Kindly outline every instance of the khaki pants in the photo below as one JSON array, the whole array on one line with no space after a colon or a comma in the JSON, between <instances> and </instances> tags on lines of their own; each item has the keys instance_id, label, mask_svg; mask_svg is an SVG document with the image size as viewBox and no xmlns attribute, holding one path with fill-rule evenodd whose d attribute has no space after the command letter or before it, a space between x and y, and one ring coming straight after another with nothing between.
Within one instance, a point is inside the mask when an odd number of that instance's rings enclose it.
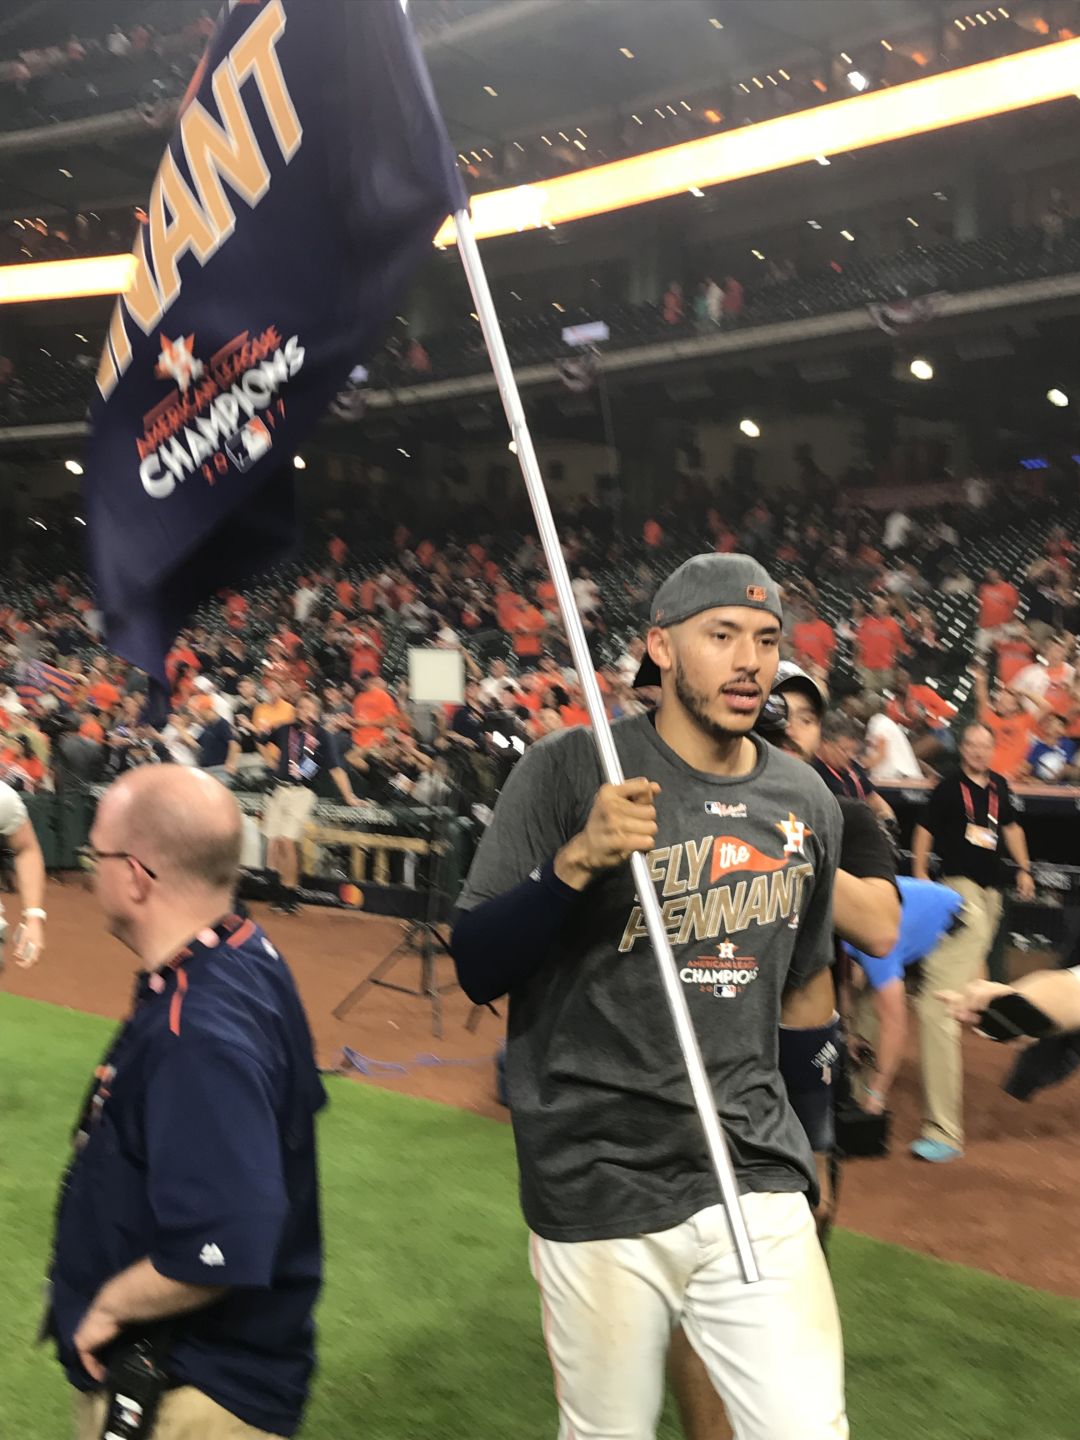
<instances>
[{"instance_id":1,"label":"khaki pants","mask_svg":"<svg viewBox=\"0 0 1080 1440\"><path fill-rule=\"evenodd\" d=\"M153 1432L154 1440L276 1440L271 1434L252 1427L219 1405L202 1392L189 1385L165 1393L162 1399ZM106 1399L103 1393L87 1394L75 1391L75 1440L100 1440L106 1413Z\"/></svg>"},{"instance_id":2,"label":"khaki pants","mask_svg":"<svg viewBox=\"0 0 1080 1440\"><path fill-rule=\"evenodd\" d=\"M894 671L890 669L872 669L860 666L856 668L861 687L875 694L881 694L884 690L892 687L894 680Z\"/></svg>"},{"instance_id":3,"label":"khaki pants","mask_svg":"<svg viewBox=\"0 0 1080 1440\"><path fill-rule=\"evenodd\" d=\"M1002 911L1002 893L992 888L985 888L964 877L943 877L945 883L965 899L961 925L943 939L924 961L922 985L918 1000L920 1035L920 1057L924 1102L923 1136L962 1149L964 1141L961 1033L959 1025L948 1016L944 1004L934 996L940 990L961 991L972 981L983 976Z\"/></svg>"}]
</instances>

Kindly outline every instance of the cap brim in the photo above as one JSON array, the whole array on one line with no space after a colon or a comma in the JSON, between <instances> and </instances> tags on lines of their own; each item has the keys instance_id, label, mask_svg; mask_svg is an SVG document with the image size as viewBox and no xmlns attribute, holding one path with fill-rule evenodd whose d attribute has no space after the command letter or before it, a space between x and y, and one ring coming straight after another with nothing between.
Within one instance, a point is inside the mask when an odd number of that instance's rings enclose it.
<instances>
[{"instance_id":1,"label":"cap brim","mask_svg":"<svg viewBox=\"0 0 1080 1440\"><path fill-rule=\"evenodd\" d=\"M640 666L631 688L635 690L646 688L661 688L661 674L656 663L646 654Z\"/></svg>"}]
</instances>

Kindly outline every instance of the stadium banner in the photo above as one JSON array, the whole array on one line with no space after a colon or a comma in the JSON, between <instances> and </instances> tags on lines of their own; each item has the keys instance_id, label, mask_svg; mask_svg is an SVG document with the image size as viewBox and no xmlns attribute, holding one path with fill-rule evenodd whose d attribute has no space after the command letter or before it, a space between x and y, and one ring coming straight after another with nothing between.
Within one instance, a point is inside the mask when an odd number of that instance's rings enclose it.
<instances>
[{"instance_id":1,"label":"stadium banner","mask_svg":"<svg viewBox=\"0 0 1080 1440\"><path fill-rule=\"evenodd\" d=\"M110 648L160 680L165 652L189 615L209 594L257 574L291 548L296 533L292 457L356 365L371 358L443 219L468 203L416 39L398 0L229 0L182 104L134 244L135 278L114 309L98 372L84 490L91 561Z\"/></svg>"}]
</instances>

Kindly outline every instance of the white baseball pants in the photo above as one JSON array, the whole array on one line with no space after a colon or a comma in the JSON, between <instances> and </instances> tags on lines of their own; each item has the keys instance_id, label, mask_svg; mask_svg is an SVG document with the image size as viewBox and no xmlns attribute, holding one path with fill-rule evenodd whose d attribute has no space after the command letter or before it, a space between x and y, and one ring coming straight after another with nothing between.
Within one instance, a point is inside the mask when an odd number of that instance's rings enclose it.
<instances>
[{"instance_id":1,"label":"white baseball pants","mask_svg":"<svg viewBox=\"0 0 1080 1440\"><path fill-rule=\"evenodd\" d=\"M754 1285L743 1284L721 1205L708 1207L673 1229L631 1238L567 1243L531 1236L531 1269L540 1289L544 1335L553 1369L560 1416L559 1440L653 1440L664 1397L666 1356L673 1328L680 1322L724 1402L738 1440L846 1440L842 1334L831 1282L805 1194L744 1194L742 1205L761 1277Z\"/></svg>"}]
</instances>

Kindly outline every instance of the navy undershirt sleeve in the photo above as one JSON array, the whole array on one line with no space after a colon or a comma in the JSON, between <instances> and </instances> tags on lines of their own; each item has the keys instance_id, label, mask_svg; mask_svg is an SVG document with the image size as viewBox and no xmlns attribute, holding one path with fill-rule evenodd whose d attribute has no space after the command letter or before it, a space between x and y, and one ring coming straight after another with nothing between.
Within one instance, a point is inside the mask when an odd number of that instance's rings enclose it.
<instances>
[{"instance_id":1,"label":"navy undershirt sleeve","mask_svg":"<svg viewBox=\"0 0 1080 1440\"><path fill-rule=\"evenodd\" d=\"M553 860L548 860L519 885L466 911L459 912L454 923L450 943L460 986L475 1004L491 1003L531 977L544 961L562 925L583 893L566 884L555 873Z\"/></svg>"}]
</instances>

